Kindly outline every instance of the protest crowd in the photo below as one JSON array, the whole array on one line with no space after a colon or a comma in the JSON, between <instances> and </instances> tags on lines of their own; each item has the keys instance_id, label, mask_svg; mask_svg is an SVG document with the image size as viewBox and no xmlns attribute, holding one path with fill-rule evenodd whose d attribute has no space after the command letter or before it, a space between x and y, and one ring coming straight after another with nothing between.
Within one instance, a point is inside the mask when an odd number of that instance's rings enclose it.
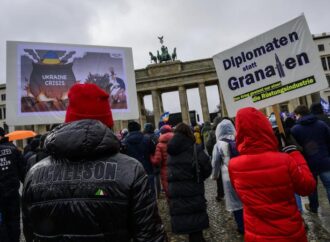
<instances>
[{"instance_id":1,"label":"protest crowd","mask_svg":"<svg viewBox=\"0 0 330 242\"><path fill-rule=\"evenodd\" d=\"M217 188L214 192L214 199L218 202L224 202L226 211L234 218L237 233L243 236L245 241L307 241L306 231L308 227L302 216L301 195L309 198L306 208L310 213L318 213L319 204L316 180L320 178L330 202L330 120L323 112L321 104L315 103L311 107L297 106L292 115L288 115L282 119L285 133L280 132L260 110L250 107L240 109L235 118L217 117L211 122L192 126L182 122L173 127L166 122L157 127L150 123L142 126L133 120L117 135L112 131L113 119L108 94L94 84L75 84L69 91L69 102L64 123L52 128L48 133L36 136L21 152L5 135L4 129L0 129L0 242L19 242L22 233L26 242L49 241L88 241L157 242L170 241L158 210L157 200L164 199L168 207L172 234L187 234L190 242L206 242L203 232L210 226L204 182L208 179L214 180ZM20 182L24 190L19 194Z\"/></svg>"}]
</instances>

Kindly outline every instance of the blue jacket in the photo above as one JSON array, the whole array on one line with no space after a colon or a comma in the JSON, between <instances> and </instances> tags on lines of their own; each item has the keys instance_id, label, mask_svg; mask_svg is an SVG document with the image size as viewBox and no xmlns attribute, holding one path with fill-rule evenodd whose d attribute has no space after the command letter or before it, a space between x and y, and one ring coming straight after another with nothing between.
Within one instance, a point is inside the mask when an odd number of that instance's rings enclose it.
<instances>
[{"instance_id":1,"label":"blue jacket","mask_svg":"<svg viewBox=\"0 0 330 242\"><path fill-rule=\"evenodd\" d=\"M146 137L142 132L138 131L133 131L128 134L123 142L125 146L125 154L134 158L141 162L147 174L149 175L153 174L153 168L150 159L150 153L151 155L150 146L150 138Z\"/></svg>"},{"instance_id":2,"label":"blue jacket","mask_svg":"<svg viewBox=\"0 0 330 242\"><path fill-rule=\"evenodd\" d=\"M312 114L304 116L298 120L296 125L291 129L291 133L298 143L298 144L302 146L304 155L312 172L317 173L326 171L330 170L330 155L329 151L330 143L330 128L323 121L319 120Z\"/></svg>"}]
</instances>

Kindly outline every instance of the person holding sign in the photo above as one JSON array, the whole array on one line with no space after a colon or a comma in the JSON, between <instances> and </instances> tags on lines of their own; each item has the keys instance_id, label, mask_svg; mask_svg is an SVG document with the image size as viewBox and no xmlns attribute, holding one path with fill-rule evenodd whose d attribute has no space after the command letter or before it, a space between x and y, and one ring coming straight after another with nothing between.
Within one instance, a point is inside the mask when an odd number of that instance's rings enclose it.
<instances>
[{"instance_id":1,"label":"person holding sign","mask_svg":"<svg viewBox=\"0 0 330 242\"><path fill-rule=\"evenodd\" d=\"M316 183L302 155L297 150L295 146L284 147L283 152L278 152L278 142L274 134L270 123L263 113L256 109L251 107L247 107L239 110L236 117L236 129L237 133L236 140L238 150L240 155L231 159L229 166L229 173L232 184L243 204L245 242L255 241L253 242L263 241L300 242L307 241L303 220L297 206L295 199L295 193L303 196L307 196L314 191Z\"/></svg>"}]
</instances>

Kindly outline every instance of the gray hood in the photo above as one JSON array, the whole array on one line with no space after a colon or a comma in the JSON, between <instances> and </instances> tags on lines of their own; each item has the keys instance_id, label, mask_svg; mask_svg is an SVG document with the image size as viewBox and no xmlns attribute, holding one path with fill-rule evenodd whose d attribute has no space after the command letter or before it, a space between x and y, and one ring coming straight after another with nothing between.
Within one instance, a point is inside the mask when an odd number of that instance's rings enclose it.
<instances>
[{"instance_id":1,"label":"gray hood","mask_svg":"<svg viewBox=\"0 0 330 242\"><path fill-rule=\"evenodd\" d=\"M216 139L219 140L226 138L226 139L235 140L236 131L234 126L232 122L230 120L224 119L217 125L216 132Z\"/></svg>"}]
</instances>

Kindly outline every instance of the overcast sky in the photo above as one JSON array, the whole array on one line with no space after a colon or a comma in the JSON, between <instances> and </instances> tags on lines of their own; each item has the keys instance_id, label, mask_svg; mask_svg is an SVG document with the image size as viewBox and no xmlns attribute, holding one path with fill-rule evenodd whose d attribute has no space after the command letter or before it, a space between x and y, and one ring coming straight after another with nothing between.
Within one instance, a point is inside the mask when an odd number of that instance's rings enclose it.
<instances>
[{"instance_id":1,"label":"overcast sky","mask_svg":"<svg viewBox=\"0 0 330 242\"><path fill-rule=\"evenodd\" d=\"M132 47L135 69L144 68L150 63L148 51L154 52L161 47L157 36L164 35L164 44L171 50L176 47L179 61L189 61L204 58L209 58L218 53L286 22L304 13L312 33L317 34L324 32L330 32L330 0L190 0L73 0L0 0L0 83L4 83L6 79L6 40L93 45L118 46ZM217 100L212 99L212 90L208 90L208 97L212 110L215 107ZM170 109L176 105L165 101L164 105ZM199 109L193 101L189 104L191 109ZM194 95L197 91L192 90L187 95ZM148 100L146 106L150 105ZM175 107L172 111L177 111Z\"/></svg>"}]
</instances>

